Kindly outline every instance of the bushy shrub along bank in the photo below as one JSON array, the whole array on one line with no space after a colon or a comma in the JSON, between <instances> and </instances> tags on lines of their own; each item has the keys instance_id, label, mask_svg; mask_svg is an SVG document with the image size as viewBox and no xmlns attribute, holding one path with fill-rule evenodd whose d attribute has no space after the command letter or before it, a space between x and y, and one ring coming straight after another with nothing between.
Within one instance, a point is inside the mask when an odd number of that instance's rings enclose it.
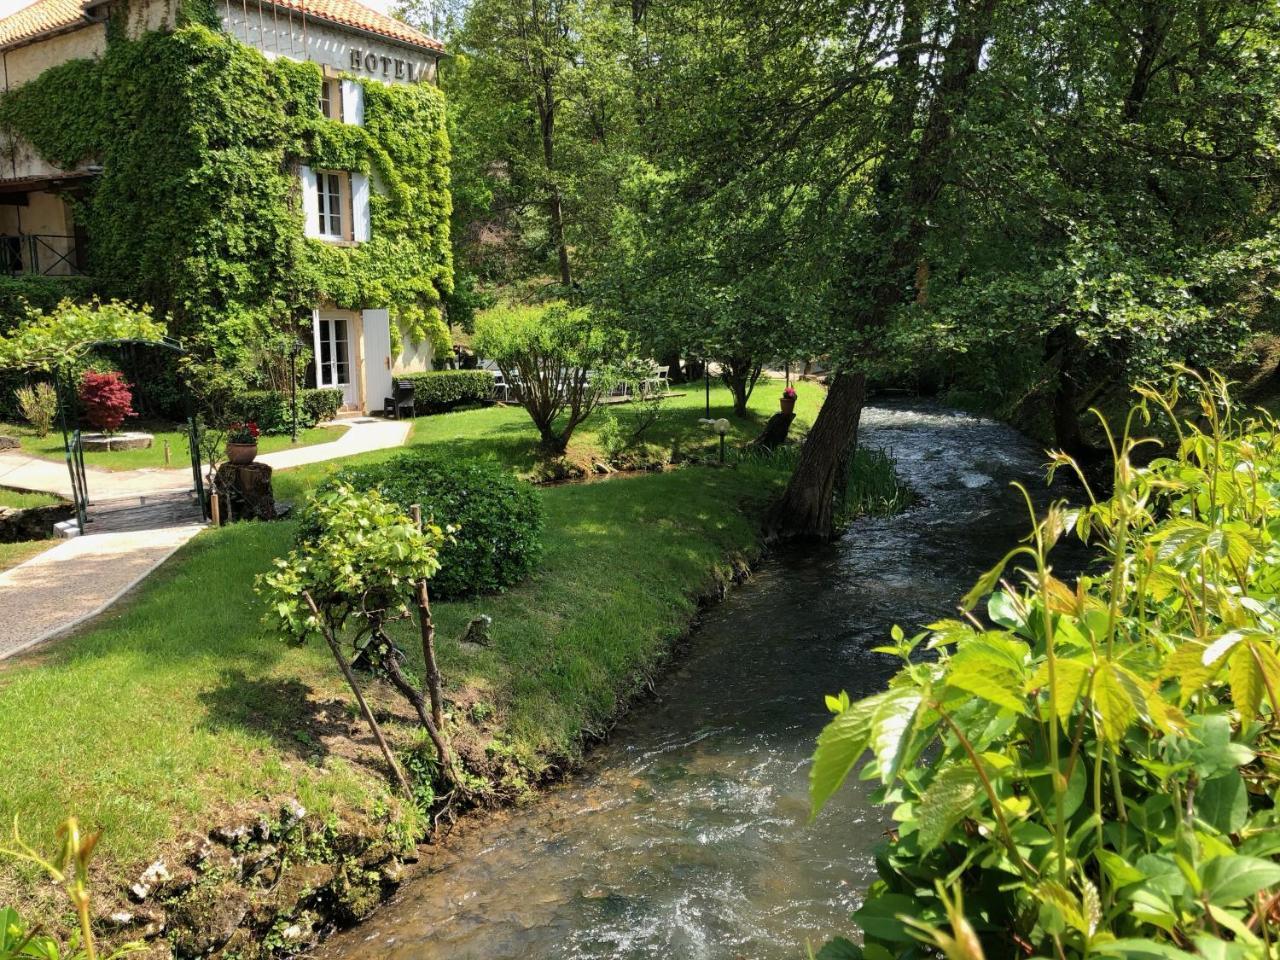
<instances>
[{"instance_id":1,"label":"bushy shrub along bank","mask_svg":"<svg viewBox=\"0 0 1280 960\"><path fill-rule=\"evenodd\" d=\"M1015 549L963 599L967 611L986 598L987 625L946 619L909 638L897 627L885 651L905 664L887 690L852 705L844 695L827 699L836 716L820 736L811 774L812 800L818 810L870 749L863 775L883 782L881 798L899 824L877 856L879 875L855 916L865 943L833 942L821 954L828 958L921 956L920 938L954 958L1055 956L1273 958L1280 922L1280 673L1280 426L1275 421L1238 423L1222 383L1200 384L1200 420L1177 422L1177 395L1144 394L1144 405L1164 410L1180 440L1175 450L1140 469L1129 459L1137 444L1126 436L1119 443L1112 498L1075 510L1053 505L1026 544ZM1106 562L1072 586L1053 577L1046 554L1071 530L1102 548ZM1006 585L1016 564L1027 570L1019 587ZM937 651L923 663L913 652Z\"/></svg>"},{"instance_id":2,"label":"bushy shrub along bank","mask_svg":"<svg viewBox=\"0 0 1280 960\"><path fill-rule=\"evenodd\" d=\"M420 413L434 413L443 412L465 404L483 402L492 399L494 379L489 372L475 370L444 370L396 376L396 381L406 381L413 384L415 412Z\"/></svg>"},{"instance_id":3,"label":"bushy shrub along bank","mask_svg":"<svg viewBox=\"0 0 1280 960\"><path fill-rule=\"evenodd\" d=\"M231 400L234 420L255 422L263 434L286 434L292 431L292 406L290 393L270 391L246 391ZM343 392L339 389L327 388L323 389L301 389L297 391L298 417L298 429L306 429L333 418L337 413L343 401Z\"/></svg>"},{"instance_id":4,"label":"bushy shrub along bank","mask_svg":"<svg viewBox=\"0 0 1280 960\"><path fill-rule=\"evenodd\" d=\"M348 468L337 473L322 489L332 489L342 483L358 491L375 489L402 508L420 504L424 517L452 530L440 551L441 568L431 580L431 595L440 599L453 599L500 591L521 582L534 568L541 552L544 511L538 495L528 484L518 481L498 463L445 460L425 450L415 450L378 463Z\"/></svg>"}]
</instances>

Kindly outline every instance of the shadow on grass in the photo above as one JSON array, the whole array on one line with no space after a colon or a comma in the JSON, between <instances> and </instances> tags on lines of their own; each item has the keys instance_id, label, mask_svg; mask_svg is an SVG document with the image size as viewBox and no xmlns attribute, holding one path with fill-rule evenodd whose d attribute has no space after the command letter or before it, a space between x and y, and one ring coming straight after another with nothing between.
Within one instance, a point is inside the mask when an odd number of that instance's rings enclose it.
<instances>
[{"instance_id":1,"label":"shadow on grass","mask_svg":"<svg viewBox=\"0 0 1280 960\"><path fill-rule=\"evenodd\" d=\"M198 694L198 698L208 711L202 726L214 732L234 730L266 735L281 752L301 760L318 765L331 753L325 739L352 737L353 730L342 701L314 699L312 687L294 678L252 677L237 668L221 671L218 686Z\"/></svg>"}]
</instances>

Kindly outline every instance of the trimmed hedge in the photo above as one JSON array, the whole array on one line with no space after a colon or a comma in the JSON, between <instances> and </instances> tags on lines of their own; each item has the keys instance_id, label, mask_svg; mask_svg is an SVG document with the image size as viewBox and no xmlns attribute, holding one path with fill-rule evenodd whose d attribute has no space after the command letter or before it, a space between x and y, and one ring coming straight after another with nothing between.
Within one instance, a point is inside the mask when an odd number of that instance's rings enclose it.
<instances>
[{"instance_id":1,"label":"trimmed hedge","mask_svg":"<svg viewBox=\"0 0 1280 960\"><path fill-rule=\"evenodd\" d=\"M489 372L477 370L440 370L416 374L396 375L394 380L411 382L414 387L415 412L430 413L444 412L463 404L489 401L493 395L494 378Z\"/></svg>"},{"instance_id":2,"label":"trimmed hedge","mask_svg":"<svg viewBox=\"0 0 1280 960\"><path fill-rule=\"evenodd\" d=\"M232 416L239 421L255 421L262 433L282 435L292 432L292 415L289 392L263 391L246 391L234 399L232 406ZM298 429L306 429L335 416L343 401L343 393L341 389L328 388L324 389L299 389L298 394Z\"/></svg>"},{"instance_id":3,"label":"trimmed hedge","mask_svg":"<svg viewBox=\"0 0 1280 960\"><path fill-rule=\"evenodd\" d=\"M410 450L382 462L350 467L336 472L320 489L344 483L358 490L375 489L407 511L412 504L420 504L425 518L432 518L437 524L456 528L440 551L441 570L431 579L431 595L437 599L453 599L500 591L525 579L540 559L544 512L540 496L529 484L516 480L507 470L492 462L443 460L428 450Z\"/></svg>"}]
</instances>

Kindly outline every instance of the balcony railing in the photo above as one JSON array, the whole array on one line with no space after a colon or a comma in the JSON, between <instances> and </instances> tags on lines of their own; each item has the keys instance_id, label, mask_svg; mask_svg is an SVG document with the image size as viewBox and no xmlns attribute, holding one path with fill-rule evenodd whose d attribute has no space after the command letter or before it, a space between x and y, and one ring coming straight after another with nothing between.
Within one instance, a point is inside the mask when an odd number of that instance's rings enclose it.
<instances>
[{"instance_id":1,"label":"balcony railing","mask_svg":"<svg viewBox=\"0 0 1280 960\"><path fill-rule=\"evenodd\" d=\"M82 273L76 236L70 235L30 234L0 235L0 274L36 274L52 276L78 275Z\"/></svg>"}]
</instances>

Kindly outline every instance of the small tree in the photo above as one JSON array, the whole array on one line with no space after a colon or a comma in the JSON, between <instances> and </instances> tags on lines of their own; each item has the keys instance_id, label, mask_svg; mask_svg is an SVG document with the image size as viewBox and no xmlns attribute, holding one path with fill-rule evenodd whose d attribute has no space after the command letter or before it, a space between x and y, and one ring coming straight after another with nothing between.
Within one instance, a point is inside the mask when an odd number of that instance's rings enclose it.
<instances>
[{"instance_id":1,"label":"small tree","mask_svg":"<svg viewBox=\"0 0 1280 960\"><path fill-rule=\"evenodd\" d=\"M111 434L118 430L126 418L135 415L132 405L132 393L129 385L117 371L101 373L87 370L82 376L79 391L79 399L84 411L84 415L89 424L104 433Z\"/></svg>"},{"instance_id":2,"label":"small tree","mask_svg":"<svg viewBox=\"0 0 1280 960\"><path fill-rule=\"evenodd\" d=\"M61 302L48 314L33 309L15 328L0 337L0 368L46 370L64 370L82 360L95 342L125 339L152 342L162 340L166 334L166 326L153 318L150 307L137 308L121 301L77 303L68 299Z\"/></svg>"},{"instance_id":3,"label":"small tree","mask_svg":"<svg viewBox=\"0 0 1280 960\"><path fill-rule=\"evenodd\" d=\"M543 447L550 453L564 454L576 427L588 417L600 398L600 384L595 375L601 372L612 354L609 335L596 324L588 310L557 303L544 306L500 306L477 316L474 344L479 352L495 361L538 429Z\"/></svg>"},{"instance_id":4,"label":"small tree","mask_svg":"<svg viewBox=\"0 0 1280 960\"><path fill-rule=\"evenodd\" d=\"M30 422L40 438L46 437L50 433L53 421L57 413L58 404L56 391L52 385L45 380L30 386L24 386L15 391L15 398L22 416Z\"/></svg>"},{"instance_id":5,"label":"small tree","mask_svg":"<svg viewBox=\"0 0 1280 960\"><path fill-rule=\"evenodd\" d=\"M362 657L383 675L414 709L432 741L443 772L456 785L458 781L444 726L442 680L437 664L427 582L439 569L438 553L445 535L441 528L407 515L375 491L358 494L347 484L315 495L306 509L297 546L286 557L276 560L276 570L259 576L256 590L269 601L265 620L299 645L317 637L324 639L352 691L401 789L410 800L414 796L366 701L351 666L351 659ZM404 674L403 655L387 634L390 624L416 615L419 624L426 678L421 690Z\"/></svg>"}]
</instances>

